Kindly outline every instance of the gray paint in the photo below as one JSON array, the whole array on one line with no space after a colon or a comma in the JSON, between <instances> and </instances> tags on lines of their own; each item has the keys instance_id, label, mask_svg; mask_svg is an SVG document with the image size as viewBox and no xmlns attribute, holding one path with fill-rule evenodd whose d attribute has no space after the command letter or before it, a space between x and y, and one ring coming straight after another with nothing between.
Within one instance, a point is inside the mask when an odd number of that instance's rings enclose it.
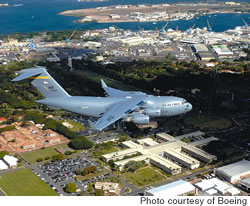
<instances>
[{"instance_id":1,"label":"gray paint","mask_svg":"<svg viewBox=\"0 0 250 206\"><path fill-rule=\"evenodd\" d=\"M72 112L88 116L97 117L101 117L95 125L95 128L101 130L121 118L128 120L128 118L132 119L136 117L136 112L140 112L145 115L145 121L149 115L149 117L160 116L174 116L186 113L192 109L192 105L182 98L171 96L154 96L139 92L132 92L122 91L108 87L103 80L101 81L103 89L107 92L109 96L105 97L72 96L69 95L49 74L44 67L35 67L37 68L26 69L19 72L20 75L11 81L19 81L28 78L33 78L32 85L35 86L45 97L45 99L39 100L37 102L53 108L61 109Z\"/></svg>"}]
</instances>

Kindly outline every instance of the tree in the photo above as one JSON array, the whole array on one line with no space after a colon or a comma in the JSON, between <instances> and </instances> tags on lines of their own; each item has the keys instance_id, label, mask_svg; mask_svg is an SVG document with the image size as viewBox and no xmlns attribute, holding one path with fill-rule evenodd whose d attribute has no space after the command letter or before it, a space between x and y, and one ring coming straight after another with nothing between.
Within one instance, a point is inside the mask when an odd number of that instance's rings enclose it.
<instances>
[{"instance_id":1,"label":"tree","mask_svg":"<svg viewBox=\"0 0 250 206\"><path fill-rule=\"evenodd\" d=\"M76 192L76 188L77 190L76 185L75 183L68 183L65 187L65 189L64 187L65 192L69 193L73 193Z\"/></svg>"},{"instance_id":2,"label":"tree","mask_svg":"<svg viewBox=\"0 0 250 206\"><path fill-rule=\"evenodd\" d=\"M81 173L82 176L84 176L88 174L88 170L85 168L84 168Z\"/></svg>"},{"instance_id":3,"label":"tree","mask_svg":"<svg viewBox=\"0 0 250 206\"><path fill-rule=\"evenodd\" d=\"M76 171L76 175L81 175L82 172L81 169L79 169Z\"/></svg>"},{"instance_id":4,"label":"tree","mask_svg":"<svg viewBox=\"0 0 250 206\"><path fill-rule=\"evenodd\" d=\"M82 136L78 136L78 137L72 140L71 141L69 144L70 147L77 150L84 149L88 149L92 147L93 147L93 143L86 138L87 137Z\"/></svg>"},{"instance_id":5,"label":"tree","mask_svg":"<svg viewBox=\"0 0 250 206\"><path fill-rule=\"evenodd\" d=\"M96 171L96 166L92 165L94 166L87 167L88 173L95 173Z\"/></svg>"},{"instance_id":6,"label":"tree","mask_svg":"<svg viewBox=\"0 0 250 206\"><path fill-rule=\"evenodd\" d=\"M0 151L0 159L3 159L4 156L9 154L9 152L7 151Z\"/></svg>"},{"instance_id":7,"label":"tree","mask_svg":"<svg viewBox=\"0 0 250 206\"><path fill-rule=\"evenodd\" d=\"M38 162L42 162L43 160L43 158L37 158L36 162L37 161Z\"/></svg>"},{"instance_id":8,"label":"tree","mask_svg":"<svg viewBox=\"0 0 250 206\"><path fill-rule=\"evenodd\" d=\"M52 160L50 161L54 162L59 160L63 160L65 157L65 155L63 154L60 154L52 156Z\"/></svg>"}]
</instances>

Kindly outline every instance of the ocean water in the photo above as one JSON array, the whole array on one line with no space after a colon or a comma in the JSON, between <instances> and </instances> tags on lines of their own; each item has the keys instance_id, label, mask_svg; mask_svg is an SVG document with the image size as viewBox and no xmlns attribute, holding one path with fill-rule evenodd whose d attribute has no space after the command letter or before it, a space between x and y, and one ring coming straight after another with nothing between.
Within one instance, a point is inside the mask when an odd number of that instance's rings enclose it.
<instances>
[{"instance_id":1,"label":"ocean water","mask_svg":"<svg viewBox=\"0 0 250 206\"><path fill-rule=\"evenodd\" d=\"M9 3L10 7L4 7L0 8L0 33L4 34L16 32L45 31L67 30L78 29L83 29L106 28L112 25L115 25L120 28L134 30L138 30L138 25L146 30L153 29L156 27L160 28L165 25L165 22L157 22L157 24L152 24L152 22L114 23L110 24L102 23L103 24L93 23L77 23L73 22L79 18L59 15L57 14L63 11L73 9L80 9L119 4L138 4L147 3L151 4L162 3L170 3L181 2L178 0L112 0L104 2L77 2L77 0L0 0L0 3ZM180 30L185 30L193 26L203 28L201 27L207 26L207 19L208 19L213 30L218 32L244 25L242 19L245 19L250 25L250 13L246 14L220 14L208 16L202 16L197 19L172 21L168 24L168 28L176 29L177 25ZM23 4L23 6L16 7L10 6L16 4ZM246 2L250 2L250 0L245 0ZM194 0L185 0L190 1L196 1Z\"/></svg>"}]
</instances>

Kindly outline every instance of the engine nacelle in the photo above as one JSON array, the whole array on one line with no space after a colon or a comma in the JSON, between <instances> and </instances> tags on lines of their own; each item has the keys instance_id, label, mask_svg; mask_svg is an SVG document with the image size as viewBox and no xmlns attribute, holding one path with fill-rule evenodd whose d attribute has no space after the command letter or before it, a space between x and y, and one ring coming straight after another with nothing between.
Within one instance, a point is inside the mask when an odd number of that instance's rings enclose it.
<instances>
[{"instance_id":1,"label":"engine nacelle","mask_svg":"<svg viewBox=\"0 0 250 206\"><path fill-rule=\"evenodd\" d=\"M145 110L145 114L150 116L155 117L161 116L161 110L159 109L150 108L146 108Z\"/></svg>"},{"instance_id":2,"label":"engine nacelle","mask_svg":"<svg viewBox=\"0 0 250 206\"><path fill-rule=\"evenodd\" d=\"M134 113L132 119L133 123L138 124L149 124L149 116L147 115L142 114L138 113L135 114Z\"/></svg>"}]
</instances>

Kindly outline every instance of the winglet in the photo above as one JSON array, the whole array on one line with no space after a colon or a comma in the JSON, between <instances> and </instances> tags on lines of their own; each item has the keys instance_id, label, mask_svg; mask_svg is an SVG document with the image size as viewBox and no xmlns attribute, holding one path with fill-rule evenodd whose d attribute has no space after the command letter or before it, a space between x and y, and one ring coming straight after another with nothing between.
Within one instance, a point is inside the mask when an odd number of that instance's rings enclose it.
<instances>
[{"instance_id":1,"label":"winglet","mask_svg":"<svg viewBox=\"0 0 250 206\"><path fill-rule=\"evenodd\" d=\"M103 79L101 79L101 83L103 88L107 87L107 86Z\"/></svg>"}]
</instances>

